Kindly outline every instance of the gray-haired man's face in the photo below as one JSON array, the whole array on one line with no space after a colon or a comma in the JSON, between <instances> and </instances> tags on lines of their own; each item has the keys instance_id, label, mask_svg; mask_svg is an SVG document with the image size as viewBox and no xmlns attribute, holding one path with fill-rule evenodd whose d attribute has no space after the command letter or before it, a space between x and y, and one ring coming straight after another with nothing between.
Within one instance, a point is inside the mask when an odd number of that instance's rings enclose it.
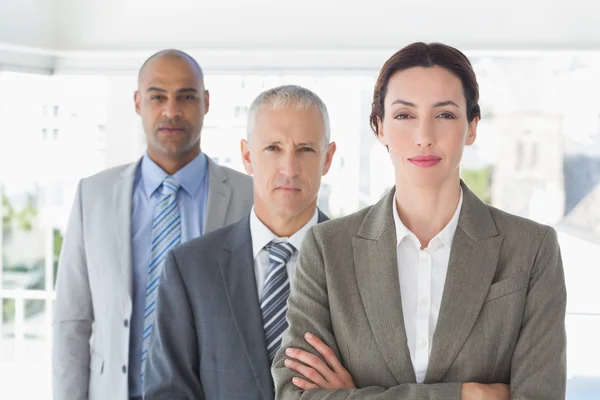
<instances>
[{"instance_id":1,"label":"gray-haired man's face","mask_svg":"<svg viewBox=\"0 0 600 400\"><path fill-rule=\"evenodd\" d=\"M292 217L315 207L322 176L328 172L335 150L335 144L325 145L324 124L319 110L315 107L304 109L293 106L284 106L273 109L269 107L260 108L256 111L254 127L250 143L244 141L242 145L242 154L247 172L254 176L255 206L257 210L263 208L269 212Z\"/></svg>"}]
</instances>

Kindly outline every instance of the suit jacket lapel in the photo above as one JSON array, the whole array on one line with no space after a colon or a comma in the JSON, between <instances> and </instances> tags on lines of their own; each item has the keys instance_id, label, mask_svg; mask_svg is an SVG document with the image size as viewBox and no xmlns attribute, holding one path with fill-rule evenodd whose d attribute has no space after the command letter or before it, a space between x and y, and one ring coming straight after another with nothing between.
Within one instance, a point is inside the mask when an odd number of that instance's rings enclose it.
<instances>
[{"instance_id":1,"label":"suit jacket lapel","mask_svg":"<svg viewBox=\"0 0 600 400\"><path fill-rule=\"evenodd\" d=\"M208 157L208 190L207 207L204 220L203 233L207 233L223 226L231 197L232 193L232 189L227 183L228 177L220 166Z\"/></svg>"},{"instance_id":2,"label":"suit jacket lapel","mask_svg":"<svg viewBox=\"0 0 600 400\"><path fill-rule=\"evenodd\" d=\"M274 394L269 362L266 350L266 343L262 321L262 316L256 288L256 280L253 259L249 215L235 224L234 228L224 244L224 251L219 263L230 307L240 339L243 343L248 361L252 369L258 385L265 399L272 399Z\"/></svg>"},{"instance_id":3,"label":"suit jacket lapel","mask_svg":"<svg viewBox=\"0 0 600 400\"><path fill-rule=\"evenodd\" d=\"M440 382L454 361L470 333L477 319L496 271L502 239L498 232L487 205L480 200L463 184L463 205L451 250L450 258L439 317L433 339L432 348L425 383Z\"/></svg>"},{"instance_id":4,"label":"suit jacket lapel","mask_svg":"<svg viewBox=\"0 0 600 400\"><path fill-rule=\"evenodd\" d=\"M115 235L120 263L120 267L123 277L122 281L131 298L133 291L133 268L131 228L131 221L133 197L133 189L135 174L139 162L128 165L113 188L113 195L115 218L113 225L115 229Z\"/></svg>"},{"instance_id":5,"label":"suit jacket lapel","mask_svg":"<svg viewBox=\"0 0 600 400\"><path fill-rule=\"evenodd\" d=\"M318 210L318 223L321 223L329 220L329 219L319 208Z\"/></svg>"},{"instance_id":6,"label":"suit jacket lapel","mask_svg":"<svg viewBox=\"0 0 600 400\"><path fill-rule=\"evenodd\" d=\"M386 361L391 372L398 383L417 382L414 372L407 343L401 300L396 250L396 236L392 213L393 191L371 208L358 231L357 236L353 240L354 262L358 286L368 320L382 355Z\"/></svg>"}]
</instances>

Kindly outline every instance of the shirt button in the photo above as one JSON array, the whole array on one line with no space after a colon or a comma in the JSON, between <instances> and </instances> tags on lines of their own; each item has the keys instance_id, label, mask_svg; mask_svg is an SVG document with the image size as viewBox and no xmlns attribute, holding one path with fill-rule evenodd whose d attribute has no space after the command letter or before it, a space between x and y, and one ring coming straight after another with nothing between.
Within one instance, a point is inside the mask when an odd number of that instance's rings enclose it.
<instances>
[{"instance_id":1,"label":"shirt button","mask_svg":"<svg viewBox=\"0 0 600 400\"><path fill-rule=\"evenodd\" d=\"M429 255L426 253L421 253L420 255L420 259L422 262L426 262L429 261Z\"/></svg>"},{"instance_id":2,"label":"shirt button","mask_svg":"<svg viewBox=\"0 0 600 400\"><path fill-rule=\"evenodd\" d=\"M420 300L420 304L423 306L427 305L428 303L428 299L424 298Z\"/></svg>"},{"instance_id":3,"label":"shirt button","mask_svg":"<svg viewBox=\"0 0 600 400\"><path fill-rule=\"evenodd\" d=\"M126 318L124 321L124 325L127 329L128 325L128 321Z\"/></svg>"},{"instance_id":4,"label":"shirt button","mask_svg":"<svg viewBox=\"0 0 600 400\"><path fill-rule=\"evenodd\" d=\"M127 367L124 365L123 364L122 371L124 374L127 372Z\"/></svg>"},{"instance_id":5,"label":"shirt button","mask_svg":"<svg viewBox=\"0 0 600 400\"><path fill-rule=\"evenodd\" d=\"M421 348L425 348L427 345L427 341L423 340L420 340L419 343L419 347Z\"/></svg>"}]
</instances>

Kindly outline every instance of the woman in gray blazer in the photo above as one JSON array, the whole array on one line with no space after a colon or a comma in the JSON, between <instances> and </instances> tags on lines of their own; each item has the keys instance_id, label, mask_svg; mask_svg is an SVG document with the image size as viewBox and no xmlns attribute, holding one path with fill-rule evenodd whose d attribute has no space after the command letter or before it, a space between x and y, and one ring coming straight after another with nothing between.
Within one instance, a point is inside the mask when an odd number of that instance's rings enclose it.
<instances>
[{"instance_id":1,"label":"woman in gray blazer","mask_svg":"<svg viewBox=\"0 0 600 400\"><path fill-rule=\"evenodd\" d=\"M273 366L277 399L509 399L564 399L566 382L565 281L555 229L504 212L482 202L460 179L459 168L464 148L475 143L480 115L478 84L470 62L459 50L442 44L413 43L397 52L384 64L375 87L370 122L378 140L387 148L395 171L395 187L376 204L354 214L313 227L303 241L295 282L287 305L289 327Z\"/></svg>"}]
</instances>

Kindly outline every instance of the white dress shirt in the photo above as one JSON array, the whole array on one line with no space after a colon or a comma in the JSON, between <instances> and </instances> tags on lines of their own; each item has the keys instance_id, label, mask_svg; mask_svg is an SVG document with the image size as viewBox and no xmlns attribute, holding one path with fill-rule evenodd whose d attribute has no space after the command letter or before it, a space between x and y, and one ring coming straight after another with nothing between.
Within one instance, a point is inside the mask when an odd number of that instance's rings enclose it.
<instances>
[{"instance_id":1,"label":"white dress shirt","mask_svg":"<svg viewBox=\"0 0 600 400\"><path fill-rule=\"evenodd\" d=\"M261 298L265 282L269 269L269 252L264 247L275 239L277 241L286 241L294 246L296 250L288 262L286 267L291 286L295 276L297 260L300 247L305 235L310 228L318 223L318 210L316 210L312 218L298 231L288 238L279 238L258 218L253 207L250 214L250 225L256 281L259 302Z\"/></svg>"},{"instance_id":2,"label":"white dress shirt","mask_svg":"<svg viewBox=\"0 0 600 400\"><path fill-rule=\"evenodd\" d=\"M397 257L402 305L406 333L409 349L417 383L423 383L427 370L433 337L438 319L449 261L451 246L458 223L463 197L461 188L460 199L456 210L452 218L445 228L434 237L425 249L421 250L419 240L400 220L396 205L396 199L394 195L393 210L397 240Z\"/></svg>"}]
</instances>

